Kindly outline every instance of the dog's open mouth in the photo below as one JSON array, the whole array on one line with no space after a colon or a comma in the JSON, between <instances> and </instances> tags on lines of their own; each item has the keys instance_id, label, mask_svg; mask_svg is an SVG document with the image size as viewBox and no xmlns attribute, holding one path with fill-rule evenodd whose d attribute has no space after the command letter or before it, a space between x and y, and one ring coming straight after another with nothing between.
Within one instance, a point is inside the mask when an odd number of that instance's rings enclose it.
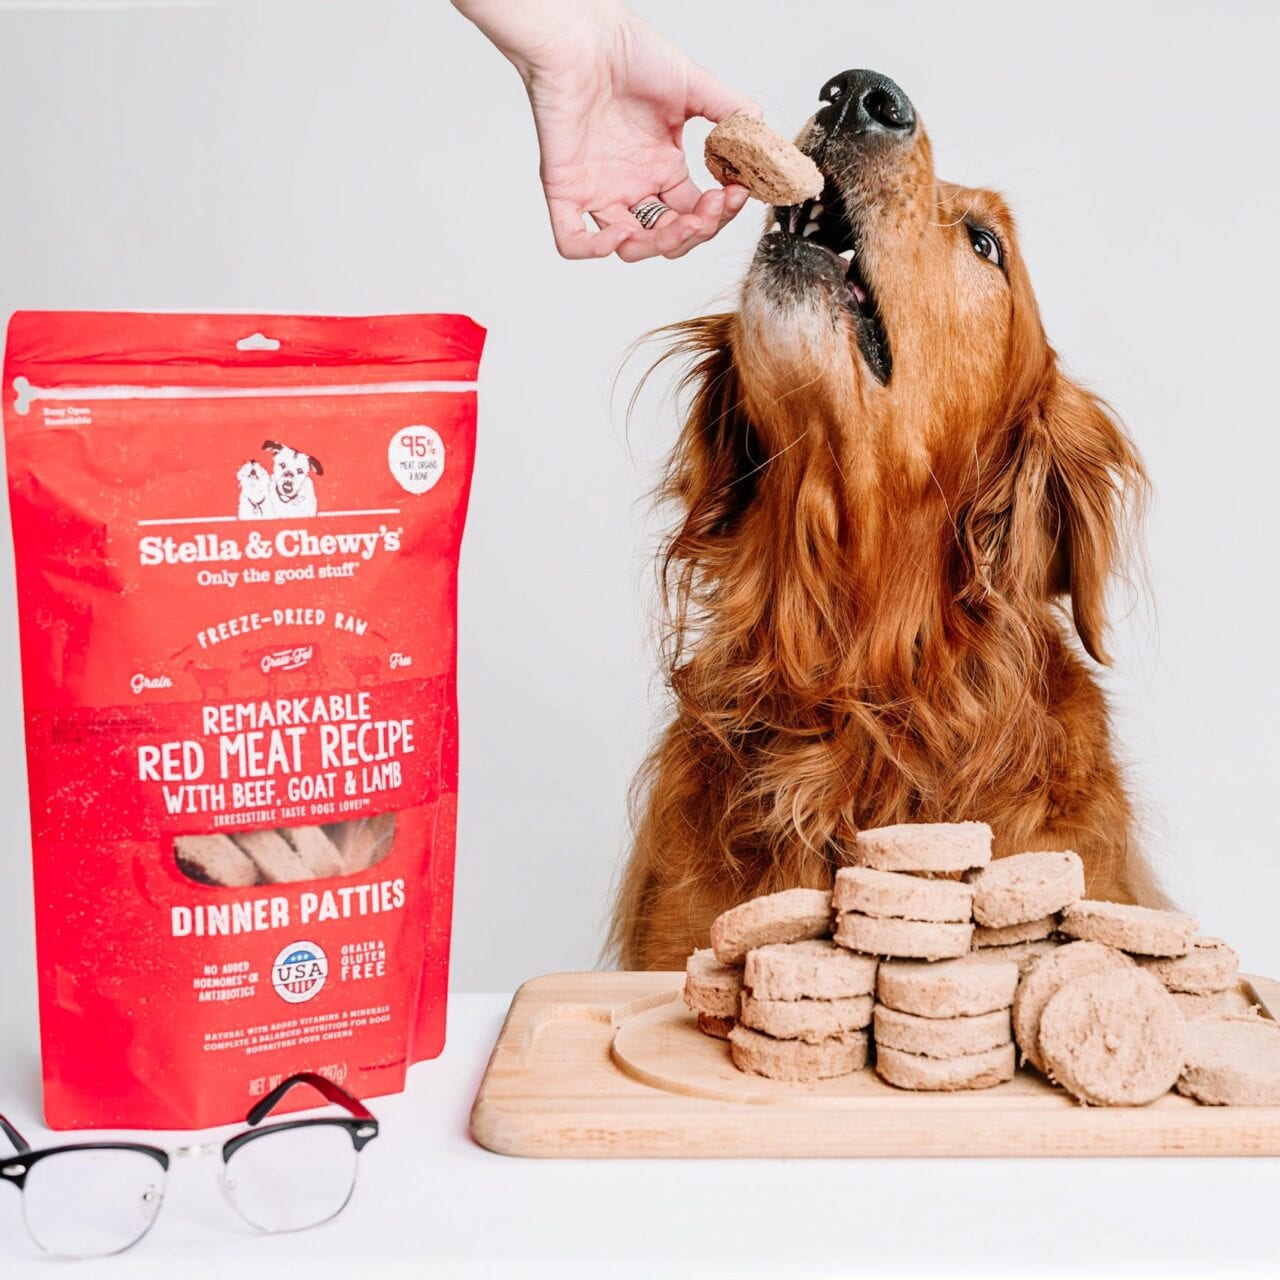
<instances>
[{"instance_id":1,"label":"dog's open mouth","mask_svg":"<svg viewBox=\"0 0 1280 1280\"><path fill-rule=\"evenodd\" d=\"M847 215L839 192L829 180L820 197L795 206L776 207L773 233L787 237L802 250L822 253L838 260L844 283L844 303L854 318L860 350L869 368L880 383L887 383L892 372L892 360L888 340L877 308L874 294L863 273L859 259L861 247L853 224Z\"/></svg>"}]
</instances>

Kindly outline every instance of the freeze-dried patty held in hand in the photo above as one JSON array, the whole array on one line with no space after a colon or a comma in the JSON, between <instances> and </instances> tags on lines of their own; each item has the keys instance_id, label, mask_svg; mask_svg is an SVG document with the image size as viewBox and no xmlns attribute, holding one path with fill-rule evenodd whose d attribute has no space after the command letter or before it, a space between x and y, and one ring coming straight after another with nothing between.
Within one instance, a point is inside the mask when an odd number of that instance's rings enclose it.
<instances>
[{"instance_id":1,"label":"freeze-dried patty held in hand","mask_svg":"<svg viewBox=\"0 0 1280 1280\"><path fill-rule=\"evenodd\" d=\"M739 113L728 117L713 128L705 142L704 154L707 167L715 179L723 185L734 183L744 186L754 197L770 205L791 206L821 195L825 180L814 161L758 118Z\"/></svg>"},{"instance_id":2,"label":"freeze-dried patty held in hand","mask_svg":"<svg viewBox=\"0 0 1280 1280\"><path fill-rule=\"evenodd\" d=\"M846 1075L865 1067L868 1059L869 1038L866 1031L860 1030L843 1033L814 1044L799 1039L785 1040L777 1039L739 1024L729 1034L731 1057L735 1066L740 1070L779 1080L803 1082Z\"/></svg>"},{"instance_id":3,"label":"freeze-dried patty held in hand","mask_svg":"<svg viewBox=\"0 0 1280 1280\"><path fill-rule=\"evenodd\" d=\"M1143 968L1161 981L1172 992L1202 995L1225 990L1237 985L1239 961L1237 953L1224 940L1199 936L1193 940L1191 950L1184 956L1169 958L1141 957L1138 962Z\"/></svg>"},{"instance_id":4,"label":"freeze-dried patty held in hand","mask_svg":"<svg viewBox=\"0 0 1280 1280\"><path fill-rule=\"evenodd\" d=\"M1101 943L1141 955L1165 957L1182 956L1189 951L1198 926L1193 918L1182 913L1098 900L1082 900L1073 904L1063 912L1059 927L1062 932L1072 937Z\"/></svg>"},{"instance_id":5,"label":"freeze-dried patty held in hand","mask_svg":"<svg viewBox=\"0 0 1280 1280\"><path fill-rule=\"evenodd\" d=\"M970 955L934 963L912 960L889 960L881 963L877 983L877 996L885 1006L898 1011L928 1018L950 1018L974 1016L1010 1008L1019 982L1019 970L1014 963L995 963Z\"/></svg>"},{"instance_id":6,"label":"freeze-dried patty held in hand","mask_svg":"<svg viewBox=\"0 0 1280 1280\"><path fill-rule=\"evenodd\" d=\"M722 1018L733 1018L737 1016L742 988L742 973L740 969L719 964L709 948L693 951L687 961L683 996L685 1004L692 1012Z\"/></svg>"},{"instance_id":7,"label":"freeze-dried patty held in hand","mask_svg":"<svg viewBox=\"0 0 1280 1280\"><path fill-rule=\"evenodd\" d=\"M952 1091L986 1089L1012 1079L1016 1069L1016 1057L1014 1045L1010 1043L978 1054L946 1059L930 1058L885 1047L877 1047L876 1071L888 1083L902 1089L922 1091Z\"/></svg>"},{"instance_id":8,"label":"freeze-dried patty held in hand","mask_svg":"<svg viewBox=\"0 0 1280 1280\"><path fill-rule=\"evenodd\" d=\"M769 944L821 937L831 933L831 893L825 890L797 888L758 897L725 911L713 921L711 928L711 944L717 960L724 965L740 965L750 950Z\"/></svg>"},{"instance_id":9,"label":"freeze-dried patty held in hand","mask_svg":"<svg viewBox=\"0 0 1280 1280\"><path fill-rule=\"evenodd\" d=\"M867 916L846 911L839 916L834 937L836 942L853 950L876 956L937 960L961 956L969 952L973 925L960 923L926 922Z\"/></svg>"},{"instance_id":10,"label":"freeze-dried patty held in hand","mask_svg":"<svg viewBox=\"0 0 1280 1280\"><path fill-rule=\"evenodd\" d=\"M1280 1106L1280 1026L1269 1019L1246 1015L1195 1020L1186 1024L1186 1051L1184 1068L1176 1086L1178 1091L1205 1103L1217 1105Z\"/></svg>"},{"instance_id":11,"label":"freeze-dried patty held in hand","mask_svg":"<svg viewBox=\"0 0 1280 1280\"><path fill-rule=\"evenodd\" d=\"M1056 852L1029 852L1002 857L966 877L974 889L973 912L975 922L988 928L1005 928L1050 917L1084 896L1085 884L1083 863L1078 854L1070 851Z\"/></svg>"},{"instance_id":12,"label":"freeze-dried patty held in hand","mask_svg":"<svg viewBox=\"0 0 1280 1280\"><path fill-rule=\"evenodd\" d=\"M1076 942L1058 948L1038 961L1020 981L1013 1004L1013 1027L1016 1040L1024 1058L1042 1072L1046 1070L1039 1048L1040 1019L1046 1006L1059 989L1068 982L1090 973L1115 970L1126 971L1137 969L1131 959L1119 950L1094 942Z\"/></svg>"},{"instance_id":13,"label":"freeze-dried patty held in hand","mask_svg":"<svg viewBox=\"0 0 1280 1280\"><path fill-rule=\"evenodd\" d=\"M740 1022L744 1025L779 1039L800 1039L814 1044L844 1032L862 1029L871 1024L874 1001L872 996L866 995L836 999L760 1000L748 992L742 996Z\"/></svg>"},{"instance_id":14,"label":"freeze-dried patty held in hand","mask_svg":"<svg viewBox=\"0 0 1280 1280\"><path fill-rule=\"evenodd\" d=\"M1058 927L1058 918L1055 914L1041 918L1001 928L992 928L975 923L973 943L975 948L999 947L1040 940L1048 938L1056 932Z\"/></svg>"},{"instance_id":15,"label":"freeze-dried patty held in hand","mask_svg":"<svg viewBox=\"0 0 1280 1280\"><path fill-rule=\"evenodd\" d=\"M992 860L992 834L989 826L981 821L960 823L900 824L857 832L849 858L850 863L880 870L925 873L946 873L961 872L985 866Z\"/></svg>"},{"instance_id":16,"label":"freeze-dried patty held in hand","mask_svg":"<svg viewBox=\"0 0 1280 1280\"><path fill-rule=\"evenodd\" d=\"M789 943L771 944L751 950L745 960L744 983L759 1000L837 999L873 994L879 961L873 957L859 955L824 939L812 939Z\"/></svg>"},{"instance_id":17,"label":"freeze-dried patty held in hand","mask_svg":"<svg viewBox=\"0 0 1280 1280\"><path fill-rule=\"evenodd\" d=\"M1083 1102L1099 1105L1146 1105L1171 1090L1184 1065L1186 1026L1183 1020L1168 992L1157 979L1135 967L1125 970L1089 973L1067 983L1054 994L1043 1011L1039 1028L1039 1047L1050 1076Z\"/></svg>"},{"instance_id":18,"label":"freeze-dried patty held in hand","mask_svg":"<svg viewBox=\"0 0 1280 1280\"><path fill-rule=\"evenodd\" d=\"M835 878L832 906L839 911L850 910L873 916L937 922L967 922L971 921L974 892L969 885L957 881L928 879L906 873L882 871L866 867L855 866L838 869Z\"/></svg>"},{"instance_id":19,"label":"freeze-dried patty held in hand","mask_svg":"<svg viewBox=\"0 0 1280 1280\"><path fill-rule=\"evenodd\" d=\"M1012 1042L1010 1015L1008 1007L977 1015L941 1018L920 1016L895 1010L881 1004L876 1008L874 1016L874 1038L878 1049L888 1048L933 1058L950 1059L983 1053Z\"/></svg>"}]
</instances>

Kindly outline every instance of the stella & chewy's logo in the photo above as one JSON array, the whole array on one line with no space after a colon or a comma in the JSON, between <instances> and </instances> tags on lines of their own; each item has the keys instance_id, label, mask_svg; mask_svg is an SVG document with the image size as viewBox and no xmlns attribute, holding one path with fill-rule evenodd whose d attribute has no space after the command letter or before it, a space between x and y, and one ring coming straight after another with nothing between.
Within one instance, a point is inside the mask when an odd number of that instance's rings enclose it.
<instances>
[{"instance_id":1,"label":"stella & chewy's logo","mask_svg":"<svg viewBox=\"0 0 1280 1280\"><path fill-rule=\"evenodd\" d=\"M262 654L259 664L263 674L269 675L273 672L284 672L297 670L308 664L314 656L315 646L305 645L275 650Z\"/></svg>"},{"instance_id":2,"label":"stella & chewy's logo","mask_svg":"<svg viewBox=\"0 0 1280 1280\"><path fill-rule=\"evenodd\" d=\"M300 941L289 944L280 951L272 967L272 983L277 993L284 1001L294 1004L306 1002L318 994L325 984L328 973L327 955L319 945L309 941Z\"/></svg>"}]
</instances>

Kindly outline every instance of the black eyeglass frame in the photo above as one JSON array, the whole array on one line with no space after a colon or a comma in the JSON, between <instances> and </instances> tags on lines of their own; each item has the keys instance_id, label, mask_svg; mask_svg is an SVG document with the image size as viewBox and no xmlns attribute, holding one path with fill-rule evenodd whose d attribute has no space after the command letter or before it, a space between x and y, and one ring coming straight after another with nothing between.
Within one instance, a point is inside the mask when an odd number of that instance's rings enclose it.
<instances>
[{"instance_id":1,"label":"black eyeglass frame","mask_svg":"<svg viewBox=\"0 0 1280 1280\"><path fill-rule=\"evenodd\" d=\"M329 1079L316 1073L304 1072L287 1077L253 1106L246 1115L246 1123L253 1127L233 1135L221 1144L219 1150L224 1168L235 1153L249 1143L269 1135L289 1130L318 1127L341 1128L347 1132L357 1154L380 1133L378 1121L360 1101ZM115 1141L72 1143L34 1150L22 1135L4 1116L0 1114L0 1130L16 1150L12 1157L0 1157L0 1181L15 1185L21 1193L32 1166L52 1156L81 1151L130 1151L150 1157L167 1173L175 1154L200 1154L206 1148L198 1147L168 1149L150 1144ZM292 1088L306 1084L318 1092L329 1102L341 1106L350 1113L350 1118L330 1116L285 1120L257 1128ZM151 1223L126 1249L137 1243L150 1229ZM245 1218L256 1229L265 1230Z\"/></svg>"}]
</instances>

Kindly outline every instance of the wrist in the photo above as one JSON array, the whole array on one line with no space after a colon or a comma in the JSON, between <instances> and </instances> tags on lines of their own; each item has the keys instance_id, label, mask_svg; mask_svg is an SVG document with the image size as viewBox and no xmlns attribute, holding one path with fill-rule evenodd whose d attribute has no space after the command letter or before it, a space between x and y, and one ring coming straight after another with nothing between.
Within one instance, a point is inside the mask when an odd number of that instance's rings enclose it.
<instances>
[{"instance_id":1,"label":"wrist","mask_svg":"<svg viewBox=\"0 0 1280 1280\"><path fill-rule=\"evenodd\" d=\"M524 76L564 57L568 47L580 50L585 45L611 41L617 30L629 20L630 14L622 0L451 0L455 8L482 31L485 35Z\"/></svg>"}]
</instances>

